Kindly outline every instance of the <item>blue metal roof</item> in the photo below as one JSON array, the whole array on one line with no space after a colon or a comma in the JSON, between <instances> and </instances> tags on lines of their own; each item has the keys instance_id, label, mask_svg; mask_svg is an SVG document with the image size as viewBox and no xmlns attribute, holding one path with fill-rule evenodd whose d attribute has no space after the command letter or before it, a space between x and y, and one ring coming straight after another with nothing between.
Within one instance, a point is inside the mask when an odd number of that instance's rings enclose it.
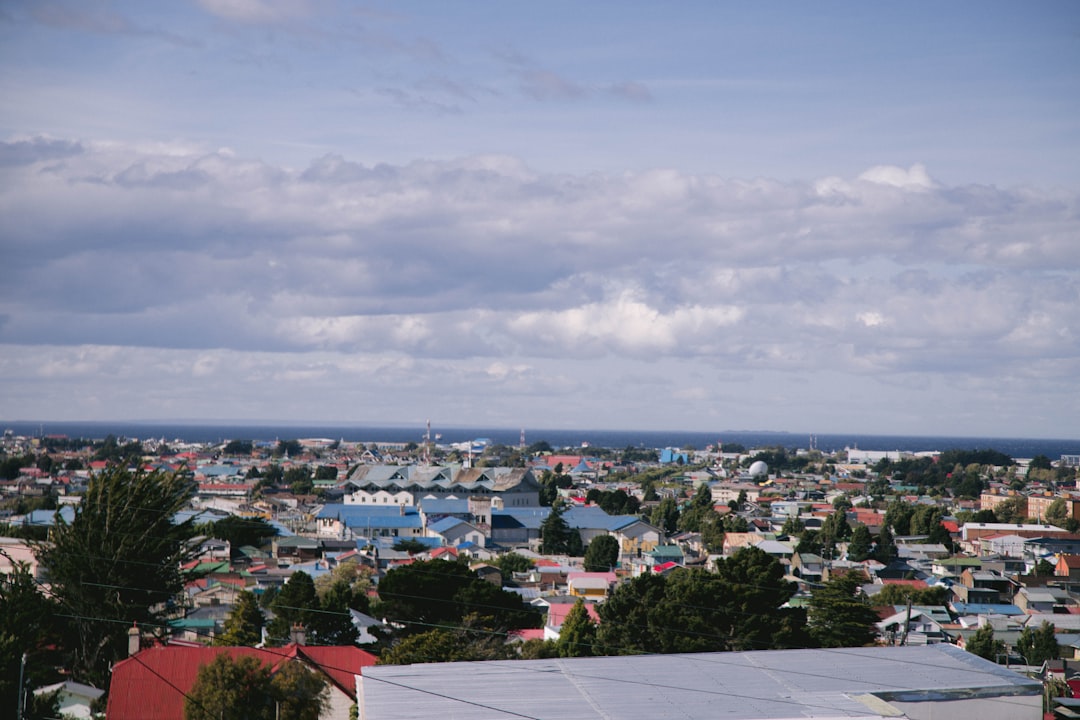
<instances>
[{"instance_id":1,"label":"blue metal roof","mask_svg":"<svg viewBox=\"0 0 1080 720\"><path fill-rule=\"evenodd\" d=\"M1007 615L1011 616L1016 615L1025 615L1024 611L1017 606L1013 604L971 603L954 602L952 605L953 610L959 615L975 615L990 614Z\"/></svg>"},{"instance_id":2,"label":"blue metal roof","mask_svg":"<svg viewBox=\"0 0 1080 720\"><path fill-rule=\"evenodd\" d=\"M469 512L469 503L467 499L446 499L424 498L417 503L424 513L429 514L463 514Z\"/></svg>"},{"instance_id":3,"label":"blue metal roof","mask_svg":"<svg viewBox=\"0 0 1080 720\"><path fill-rule=\"evenodd\" d=\"M465 523L468 524L464 520L454 517L447 517L429 525L427 530L437 533L441 533L450 530L458 525Z\"/></svg>"},{"instance_id":4,"label":"blue metal roof","mask_svg":"<svg viewBox=\"0 0 1080 720\"><path fill-rule=\"evenodd\" d=\"M383 505L349 504L334 503L324 505L316 517L320 519L339 519L349 525L356 518L367 518L397 516L412 517L419 518L418 509L412 506Z\"/></svg>"}]
</instances>

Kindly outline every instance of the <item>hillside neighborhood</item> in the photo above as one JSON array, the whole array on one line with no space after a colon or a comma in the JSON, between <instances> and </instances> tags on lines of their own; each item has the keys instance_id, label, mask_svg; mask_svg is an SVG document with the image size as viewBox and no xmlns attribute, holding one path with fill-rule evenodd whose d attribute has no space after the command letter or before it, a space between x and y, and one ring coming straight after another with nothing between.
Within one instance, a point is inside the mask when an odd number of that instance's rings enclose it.
<instances>
[{"instance_id":1,"label":"hillside neighborhood","mask_svg":"<svg viewBox=\"0 0 1080 720\"><path fill-rule=\"evenodd\" d=\"M8 432L0 449L0 651L3 716L142 720L229 717L221 700L231 688L264 687L267 717L351 718L490 717L942 717L947 703L950 718L1077 717L1080 702L1080 456L1014 458L992 451L902 452L735 447L618 449L496 445L482 440L455 446L308 439L194 444L181 441L17 436ZM36 625L32 594L48 604L56 626Z\"/></svg>"}]
</instances>

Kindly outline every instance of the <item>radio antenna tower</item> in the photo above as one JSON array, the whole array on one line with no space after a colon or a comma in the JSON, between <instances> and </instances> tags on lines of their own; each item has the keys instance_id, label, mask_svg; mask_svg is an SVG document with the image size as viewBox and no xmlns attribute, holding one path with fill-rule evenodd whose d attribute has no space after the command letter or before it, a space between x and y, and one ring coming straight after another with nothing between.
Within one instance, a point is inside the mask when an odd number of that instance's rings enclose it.
<instances>
[{"instance_id":1,"label":"radio antenna tower","mask_svg":"<svg viewBox=\"0 0 1080 720\"><path fill-rule=\"evenodd\" d=\"M431 463L431 423L429 418L426 422L426 431L424 437L424 458L425 464L430 465Z\"/></svg>"}]
</instances>

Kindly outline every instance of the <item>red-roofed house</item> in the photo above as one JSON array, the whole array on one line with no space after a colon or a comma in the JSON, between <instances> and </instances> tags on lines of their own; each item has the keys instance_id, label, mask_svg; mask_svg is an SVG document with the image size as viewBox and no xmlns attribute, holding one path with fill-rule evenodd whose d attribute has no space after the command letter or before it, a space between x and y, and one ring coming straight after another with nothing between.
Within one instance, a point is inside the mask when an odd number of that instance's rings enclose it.
<instances>
[{"instance_id":1,"label":"red-roofed house","mask_svg":"<svg viewBox=\"0 0 1080 720\"><path fill-rule=\"evenodd\" d=\"M116 664L113 669L106 713L107 720L183 720L185 695L194 685L199 669L224 653L235 659L244 656L254 657L275 671L286 662L294 660L302 662L325 678L331 690L330 704L322 719L348 720L350 707L357 701L357 676L363 667L374 665L377 660L375 656L354 646L306 646L291 644L280 648L226 647L195 647L171 645L160 645L146 649Z\"/></svg>"},{"instance_id":2,"label":"red-roofed house","mask_svg":"<svg viewBox=\"0 0 1080 720\"><path fill-rule=\"evenodd\" d=\"M909 587L920 590L929 587L925 581L916 579L888 578L884 578L880 581L885 585L900 585Z\"/></svg>"},{"instance_id":3,"label":"red-roofed house","mask_svg":"<svg viewBox=\"0 0 1080 720\"><path fill-rule=\"evenodd\" d=\"M547 613L547 618L544 628L544 639L557 640L566 617L573 608L575 603L552 603L548 606ZM594 604L586 602L585 605L586 612L591 620L596 623L600 623L600 618L598 613Z\"/></svg>"}]
</instances>

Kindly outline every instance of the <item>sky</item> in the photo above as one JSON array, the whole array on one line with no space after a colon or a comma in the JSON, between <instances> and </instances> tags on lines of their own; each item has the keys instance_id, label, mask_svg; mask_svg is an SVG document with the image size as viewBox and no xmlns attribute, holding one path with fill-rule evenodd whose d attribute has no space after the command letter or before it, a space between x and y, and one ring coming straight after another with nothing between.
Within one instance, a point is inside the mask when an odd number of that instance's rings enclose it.
<instances>
[{"instance_id":1,"label":"sky","mask_svg":"<svg viewBox=\"0 0 1080 720\"><path fill-rule=\"evenodd\" d=\"M342 0L0 0L0 420L237 420L562 429L761 430L1080 439L1080 5L1075 2L741 3L547 2L365 3Z\"/></svg>"}]
</instances>

